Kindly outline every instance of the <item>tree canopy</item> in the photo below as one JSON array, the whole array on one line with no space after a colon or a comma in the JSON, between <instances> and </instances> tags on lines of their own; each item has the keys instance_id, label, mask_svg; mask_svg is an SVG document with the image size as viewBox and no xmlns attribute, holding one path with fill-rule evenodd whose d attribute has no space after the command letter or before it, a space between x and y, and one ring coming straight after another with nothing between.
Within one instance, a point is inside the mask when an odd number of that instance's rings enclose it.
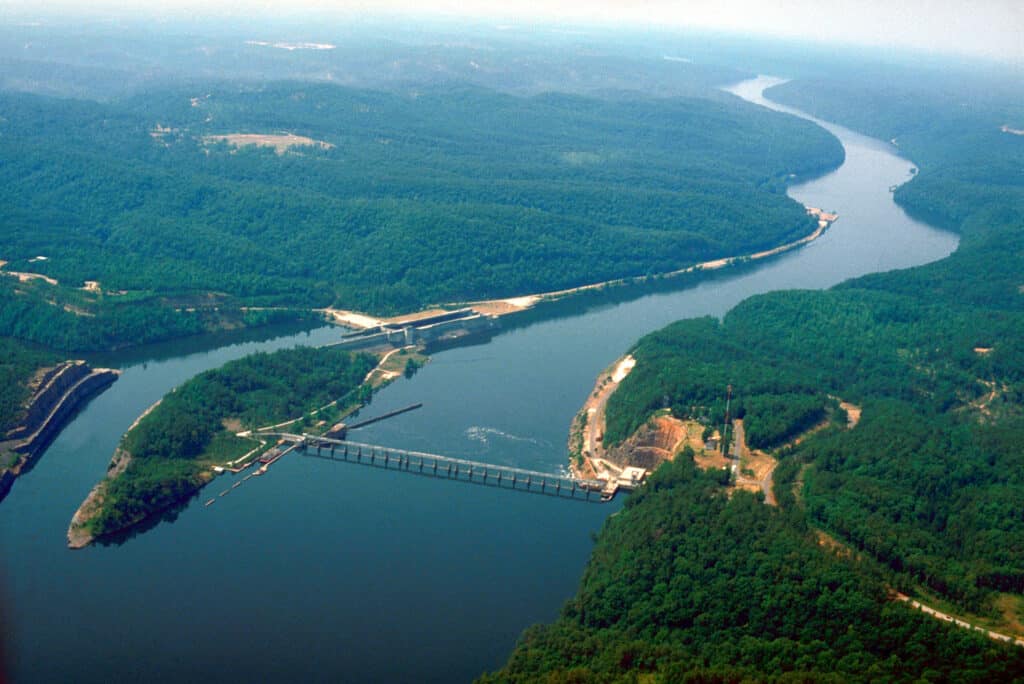
<instances>
[{"instance_id":1,"label":"tree canopy","mask_svg":"<svg viewBox=\"0 0 1024 684\"><path fill-rule=\"evenodd\" d=\"M305 83L166 87L103 104L10 93L0 94L0 237L8 270L46 274L61 284L5 282L0 289L0 323L15 336L62 348L98 349L181 335L240 322L240 307L342 307L381 313L415 310L434 303L516 295L673 270L704 260L749 253L803 237L816 225L784 191L789 179L824 172L842 161L842 148L833 137L808 123L736 101L675 98L605 100L560 94L518 97L470 87L446 87L397 94ZM211 136L285 132L325 143L278 152L267 147L237 146ZM99 281L99 292L81 290L85 281Z\"/></svg>"}]
</instances>

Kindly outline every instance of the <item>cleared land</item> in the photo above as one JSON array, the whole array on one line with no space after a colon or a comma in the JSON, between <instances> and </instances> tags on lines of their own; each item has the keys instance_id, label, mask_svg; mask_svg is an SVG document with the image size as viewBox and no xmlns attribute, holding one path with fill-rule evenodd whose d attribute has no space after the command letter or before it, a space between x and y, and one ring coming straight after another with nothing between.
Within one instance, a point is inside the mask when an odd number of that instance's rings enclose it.
<instances>
[{"instance_id":1,"label":"cleared land","mask_svg":"<svg viewBox=\"0 0 1024 684\"><path fill-rule=\"evenodd\" d=\"M205 143L225 142L234 147L256 146L273 148L277 154L282 155L291 148L296 147L310 146L322 149L331 149L335 145L307 137L289 134L237 134L209 135L202 137Z\"/></svg>"}]
</instances>

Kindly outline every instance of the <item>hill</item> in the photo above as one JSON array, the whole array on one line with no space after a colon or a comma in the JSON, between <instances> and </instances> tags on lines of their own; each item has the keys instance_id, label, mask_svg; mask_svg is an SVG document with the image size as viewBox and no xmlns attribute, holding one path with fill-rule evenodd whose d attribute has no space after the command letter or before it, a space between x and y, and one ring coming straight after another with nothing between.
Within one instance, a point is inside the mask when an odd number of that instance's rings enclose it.
<instances>
[{"instance_id":1,"label":"hill","mask_svg":"<svg viewBox=\"0 0 1024 684\"><path fill-rule=\"evenodd\" d=\"M1021 118L1019 98L960 107L964 92L926 98L912 80L887 84L793 82L768 93L814 113L890 139L921 166L917 179L896 191L896 200L910 211L961 232L961 246L950 258L922 267L858 278L824 292L777 292L748 299L723 318L680 321L642 339L631 351L637 365L607 403L608 442L622 441L658 410L720 426L724 418L726 384L734 387L733 412L779 460L774 490L781 512L739 491L729 496L715 476L696 473L687 452L658 472L646 491L604 527L578 593L554 625L528 630L505 669L483 681L628 681L647 672L653 681L709 681L817 679L911 681L922 677L968 681L1012 680L1024 677L1023 652L947 626L890 601L896 588L1010 633L1020 634L1024 602L1024 524L1017 502L1024 500L1024 348L1020 342L1024 324L1024 178L1024 142L1000 128ZM862 417L851 430L836 412L838 398L861 405ZM788 438L830 413L835 418L797 444L781 448Z\"/></svg>"},{"instance_id":2,"label":"hill","mask_svg":"<svg viewBox=\"0 0 1024 684\"><path fill-rule=\"evenodd\" d=\"M802 121L723 99L597 99L558 94L518 97L470 87L387 93L294 82L170 87L103 104L19 94L0 94L4 117L0 124L0 231L7 271L48 277L0 278L0 325L16 337L63 349L104 349L209 330L294 317L301 311L331 305L380 313L416 310L433 303L518 295L672 270L706 260L754 252L810 234L816 223L784 192L788 181L834 168L842 159L842 148L832 136ZM296 141L304 137L315 144L273 147L232 144L255 134Z\"/></svg>"},{"instance_id":3,"label":"hill","mask_svg":"<svg viewBox=\"0 0 1024 684\"><path fill-rule=\"evenodd\" d=\"M106 478L98 484L76 514L69 533L69 543L76 548L132 527L185 500L213 479L216 468L248 466L273 446L248 434L254 429L293 420L305 427L324 420L329 425L340 415L368 401L373 389L365 382L377 359L369 354L353 354L333 348L298 348L253 354L197 375L166 395L131 426L114 455Z\"/></svg>"}]
</instances>

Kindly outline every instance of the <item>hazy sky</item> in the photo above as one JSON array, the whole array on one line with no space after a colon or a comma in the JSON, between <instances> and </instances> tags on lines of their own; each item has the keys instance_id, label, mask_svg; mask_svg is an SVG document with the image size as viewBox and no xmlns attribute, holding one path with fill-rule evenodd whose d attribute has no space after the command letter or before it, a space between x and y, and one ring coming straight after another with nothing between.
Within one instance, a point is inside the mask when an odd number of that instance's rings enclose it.
<instances>
[{"instance_id":1,"label":"hazy sky","mask_svg":"<svg viewBox=\"0 0 1024 684\"><path fill-rule=\"evenodd\" d=\"M553 20L592 23L624 23L663 27L671 26L721 29L738 32L815 39L835 38L837 42L924 49L988 57L1024 64L1024 0L286 0L163 0L150 4L129 0L0 0L0 18L6 9L23 14L34 9L91 11L148 7L159 13L219 14L257 14L264 18L278 14L292 16L311 10L366 14L386 13L433 14L479 18L488 16L505 21Z\"/></svg>"}]
</instances>

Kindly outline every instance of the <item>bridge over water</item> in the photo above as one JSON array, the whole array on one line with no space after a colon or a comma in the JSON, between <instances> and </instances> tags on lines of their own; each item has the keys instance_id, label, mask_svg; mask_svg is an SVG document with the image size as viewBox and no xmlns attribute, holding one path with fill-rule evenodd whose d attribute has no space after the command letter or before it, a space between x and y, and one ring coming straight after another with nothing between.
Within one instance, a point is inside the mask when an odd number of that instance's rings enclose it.
<instances>
[{"instance_id":1,"label":"bridge over water","mask_svg":"<svg viewBox=\"0 0 1024 684\"><path fill-rule=\"evenodd\" d=\"M614 481L610 484L602 480L577 479L570 475L548 473L421 452L411 451L313 435L272 432L257 432L253 436L290 442L310 456L426 476L446 479L516 491L598 503L610 501L619 487Z\"/></svg>"}]
</instances>

